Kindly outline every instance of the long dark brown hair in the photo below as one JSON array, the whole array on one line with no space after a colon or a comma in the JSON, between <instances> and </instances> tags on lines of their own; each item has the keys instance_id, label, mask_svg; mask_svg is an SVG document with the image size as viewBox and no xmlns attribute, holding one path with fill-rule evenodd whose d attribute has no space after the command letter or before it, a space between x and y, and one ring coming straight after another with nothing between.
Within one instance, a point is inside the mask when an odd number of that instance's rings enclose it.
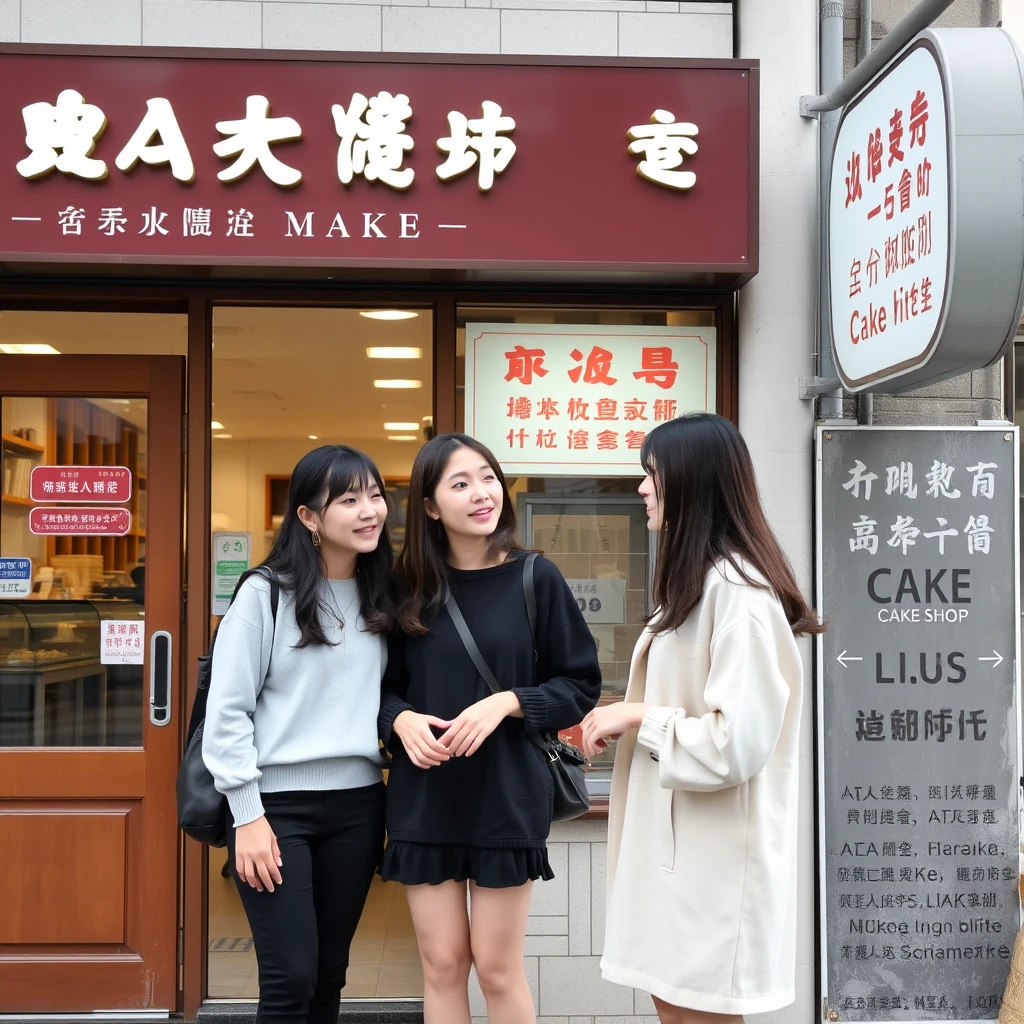
<instances>
[{"instance_id":1,"label":"long dark brown hair","mask_svg":"<svg viewBox=\"0 0 1024 1024\"><path fill-rule=\"evenodd\" d=\"M825 629L799 590L790 565L765 517L760 501L753 466L746 443L735 426L724 417L707 413L692 413L663 423L648 434L641 453L642 468L652 477L663 511L654 580L654 602L657 610L649 625L660 633L678 629L702 597L706 576L715 564L726 558L749 585L764 589L762 580L749 577L742 563L752 566L781 602L794 634L817 634Z\"/></svg>"},{"instance_id":2,"label":"long dark brown hair","mask_svg":"<svg viewBox=\"0 0 1024 1024\"><path fill-rule=\"evenodd\" d=\"M342 495L374 488L385 494L384 484L376 465L363 453L345 445L326 445L313 450L303 457L293 470L289 487L288 508L270 553L261 564L277 578L281 587L294 593L296 623L301 633L297 648L330 644L320 616L337 616L324 602L322 585L324 564L297 512L303 506L322 514L332 502ZM387 633L393 626L392 577L392 555L387 526L384 522L375 551L357 555L356 575L361 615L369 632L379 634ZM246 573L241 579L258 572L258 568Z\"/></svg>"},{"instance_id":3,"label":"long dark brown hair","mask_svg":"<svg viewBox=\"0 0 1024 1024\"><path fill-rule=\"evenodd\" d=\"M476 451L489 464L501 486L502 506L497 525L490 539L490 556L495 557L522 549L516 537L516 515L500 465L491 451L472 437L459 433L437 435L421 449L414 462L410 480L405 542L396 566L396 583L398 595L397 625L400 630L411 635L420 635L429 631L423 622L439 612L447 597L449 585L448 560L448 538L442 523L426 515L425 499L433 499L453 452L463 447Z\"/></svg>"}]
</instances>

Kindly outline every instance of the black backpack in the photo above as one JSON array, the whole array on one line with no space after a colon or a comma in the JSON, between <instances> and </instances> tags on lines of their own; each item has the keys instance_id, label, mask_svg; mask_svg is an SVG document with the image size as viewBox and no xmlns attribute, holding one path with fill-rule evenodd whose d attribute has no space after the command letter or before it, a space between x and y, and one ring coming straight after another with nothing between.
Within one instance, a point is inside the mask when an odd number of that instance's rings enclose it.
<instances>
[{"instance_id":1,"label":"black backpack","mask_svg":"<svg viewBox=\"0 0 1024 1024\"><path fill-rule=\"evenodd\" d=\"M212 847L223 847L227 845L228 807L227 798L215 788L214 780L203 759L202 750L204 728L212 669L212 659L219 625L211 641L208 653L198 659L198 673L197 690L190 717L185 750L177 775L176 790L179 827L191 838ZM271 574L259 572L269 581L272 616L275 627L280 591L279 583Z\"/></svg>"}]
</instances>

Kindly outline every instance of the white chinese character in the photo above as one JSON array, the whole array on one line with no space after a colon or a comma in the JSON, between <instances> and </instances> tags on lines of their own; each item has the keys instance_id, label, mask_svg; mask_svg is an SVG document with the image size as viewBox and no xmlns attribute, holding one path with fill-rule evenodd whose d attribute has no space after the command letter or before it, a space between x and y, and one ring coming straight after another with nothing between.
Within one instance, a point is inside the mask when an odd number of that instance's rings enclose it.
<instances>
[{"instance_id":1,"label":"white chinese character","mask_svg":"<svg viewBox=\"0 0 1024 1024\"><path fill-rule=\"evenodd\" d=\"M102 232L111 237L118 233L124 233L127 220L123 213L123 208L120 207L116 208L102 208L98 229Z\"/></svg>"},{"instance_id":2,"label":"white chinese character","mask_svg":"<svg viewBox=\"0 0 1024 1024\"><path fill-rule=\"evenodd\" d=\"M149 237L153 237L158 233L165 236L169 234L169 230L162 226L168 215L167 213L158 211L155 207L151 207L151 211L143 213L143 227L138 233Z\"/></svg>"},{"instance_id":3,"label":"white chinese character","mask_svg":"<svg viewBox=\"0 0 1024 1024\"><path fill-rule=\"evenodd\" d=\"M847 483L843 484L843 488L851 492L854 498L860 498L860 486L863 481L865 485L865 500L870 500L873 482L879 478L872 472L865 472L866 468L865 464L859 460L855 460L855 467L849 471L851 479Z\"/></svg>"},{"instance_id":4,"label":"white chinese character","mask_svg":"<svg viewBox=\"0 0 1024 1024\"><path fill-rule=\"evenodd\" d=\"M232 209L228 211L228 222L227 236L244 237L254 237L253 226L253 213L244 208L240 207L236 214Z\"/></svg>"},{"instance_id":5,"label":"white chinese character","mask_svg":"<svg viewBox=\"0 0 1024 1024\"><path fill-rule=\"evenodd\" d=\"M994 496L994 475L989 471L998 468L997 464L980 462L974 466L966 467L967 472L975 474L972 484L972 497L982 496L991 500Z\"/></svg>"},{"instance_id":6,"label":"white chinese character","mask_svg":"<svg viewBox=\"0 0 1024 1024\"><path fill-rule=\"evenodd\" d=\"M509 165L516 151L516 144L502 133L512 132L517 124L511 116L503 115L499 104L486 100L482 104L482 117L470 119L456 110L448 113L449 135L437 140L437 149L449 155L444 163L436 168L437 177L446 181L465 173L478 163L478 188L485 193L493 187L495 175L503 172Z\"/></svg>"},{"instance_id":7,"label":"white chinese character","mask_svg":"<svg viewBox=\"0 0 1024 1024\"><path fill-rule=\"evenodd\" d=\"M207 236L212 238L211 221L211 210L203 208L184 208L183 213L183 233L185 237Z\"/></svg>"},{"instance_id":8,"label":"white chinese character","mask_svg":"<svg viewBox=\"0 0 1024 1024\"><path fill-rule=\"evenodd\" d=\"M65 210L59 212L58 216L59 218L58 222L62 229L63 236L74 235L81 235L82 231L82 222L85 216L85 210L82 208L76 208L72 206L68 206Z\"/></svg>"},{"instance_id":9,"label":"white chinese character","mask_svg":"<svg viewBox=\"0 0 1024 1024\"><path fill-rule=\"evenodd\" d=\"M43 485L43 493L54 493L54 485L52 481L45 481Z\"/></svg>"},{"instance_id":10,"label":"white chinese character","mask_svg":"<svg viewBox=\"0 0 1024 1024\"><path fill-rule=\"evenodd\" d=\"M887 467L887 482L885 490L886 494L891 495L895 492L905 496L910 499L916 499L918 491L917 486L913 480L913 464L908 462L902 462L897 466Z\"/></svg>"},{"instance_id":11,"label":"white chinese character","mask_svg":"<svg viewBox=\"0 0 1024 1024\"><path fill-rule=\"evenodd\" d=\"M866 515L861 515L858 521L851 524L855 532L855 536L849 540L851 553L860 550L867 550L871 555L877 554L879 538L875 532L877 521L869 519Z\"/></svg>"},{"instance_id":12,"label":"white chinese character","mask_svg":"<svg viewBox=\"0 0 1024 1024\"><path fill-rule=\"evenodd\" d=\"M932 469L925 475L928 483L927 493L928 497L938 497L940 493L947 498L956 499L960 497L960 489L951 489L951 478L955 468L937 460L933 462Z\"/></svg>"},{"instance_id":13,"label":"white chinese character","mask_svg":"<svg viewBox=\"0 0 1024 1024\"><path fill-rule=\"evenodd\" d=\"M56 484L56 493L62 494L67 492L67 486L66 482L62 481L58 481Z\"/></svg>"},{"instance_id":14,"label":"white chinese character","mask_svg":"<svg viewBox=\"0 0 1024 1024\"><path fill-rule=\"evenodd\" d=\"M908 547L916 545L916 537L920 535L920 530L912 525L914 521L912 517L897 516L897 522L891 527L892 537L887 543L894 548L902 546L904 555L906 555Z\"/></svg>"},{"instance_id":15,"label":"white chinese character","mask_svg":"<svg viewBox=\"0 0 1024 1024\"><path fill-rule=\"evenodd\" d=\"M237 155L238 159L229 167L219 172L218 179L227 182L237 181L246 175L258 161L269 180L282 187L292 187L302 180L301 172L283 163L271 151L269 144L301 138L301 126L291 117L269 118L270 103L264 96L254 95L247 98L245 119L217 122L216 127L219 132L228 137L212 146L216 155L223 158Z\"/></svg>"},{"instance_id":16,"label":"white chinese character","mask_svg":"<svg viewBox=\"0 0 1024 1024\"><path fill-rule=\"evenodd\" d=\"M102 481L95 481L93 489L95 494L101 494L105 493L105 483Z\"/></svg>"},{"instance_id":17,"label":"white chinese character","mask_svg":"<svg viewBox=\"0 0 1024 1024\"><path fill-rule=\"evenodd\" d=\"M676 122L674 114L664 109L658 109L652 114L650 124L631 127L626 135L630 142L628 149L630 154L643 156L637 167L637 173L646 180L671 188L684 190L693 187L696 181L696 173L676 170L684 163L684 154L691 156L695 154L698 147L692 136L698 135L698 126L689 122Z\"/></svg>"},{"instance_id":18,"label":"white chinese character","mask_svg":"<svg viewBox=\"0 0 1024 1024\"><path fill-rule=\"evenodd\" d=\"M382 91L368 100L361 92L353 94L348 110L339 104L332 105L335 128L340 141L337 162L339 180L348 186L356 174L363 174L367 181L379 180L394 189L406 189L412 184L414 176L413 168L402 168L405 152L413 149L413 139L405 133L407 119L413 116L407 95Z\"/></svg>"},{"instance_id":19,"label":"white chinese character","mask_svg":"<svg viewBox=\"0 0 1024 1024\"><path fill-rule=\"evenodd\" d=\"M191 183L195 177L195 167L181 130L169 101L160 97L147 100L147 113L133 135L115 160L116 166L124 172L130 172L140 160L151 167L169 164L173 177L184 183ZM152 142L157 135L161 139L157 145Z\"/></svg>"},{"instance_id":20,"label":"white chinese character","mask_svg":"<svg viewBox=\"0 0 1024 1024\"><path fill-rule=\"evenodd\" d=\"M77 494L79 490L79 486L77 482L73 480L68 482L68 494Z\"/></svg>"},{"instance_id":21,"label":"white chinese character","mask_svg":"<svg viewBox=\"0 0 1024 1024\"><path fill-rule=\"evenodd\" d=\"M980 515L976 517L970 516L964 531L968 538L968 546L969 554L981 553L989 554L991 535L995 531L989 525L989 517L985 515Z\"/></svg>"},{"instance_id":22,"label":"white chinese character","mask_svg":"<svg viewBox=\"0 0 1024 1024\"><path fill-rule=\"evenodd\" d=\"M947 536L958 536L958 531L952 528L946 530L940 529L947 526L947 520L941 517L935 517L940 530L930 533L925 533L924 538L929 539L937 537L939 540L939 549L940 555L944 555L944 541Z\"/></svg>"},{"instance_id":23,"label":"white chinese character","mask_svg":"<svg viewBox=\"0 0 1024 1024\"><path fill-rule=\"evenodd\" d=\"M22 111L26 132L26 144L32 153L17 164L17 170L24 177L30 179L41 177L56 168L63 173L94 181L106 178L109 171L104 161L90 158L97 141L106 127L107 118L99 107L85 103L83 96L75 90L64 90L59 95L55 105L44 102L29 104Z\"/></svg>"}]
</instances>

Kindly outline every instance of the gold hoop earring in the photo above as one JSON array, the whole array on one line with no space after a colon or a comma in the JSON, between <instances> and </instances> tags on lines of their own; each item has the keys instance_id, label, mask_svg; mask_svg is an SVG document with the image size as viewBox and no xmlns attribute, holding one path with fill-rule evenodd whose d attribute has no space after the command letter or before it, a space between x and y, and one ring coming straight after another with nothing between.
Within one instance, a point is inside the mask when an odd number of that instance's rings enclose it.
<instances>
[{"instance_id":1,"label":"gold hoop earring","mask_svg":"<svg viewBox=\"0 0 1024 1024\"><path fill-rule=\"evenodd\" d=\"M321 546L321 539L318 531L314 529L311 532L311 537L313 545L318 551Z\"/></svg>"}]
</instances>

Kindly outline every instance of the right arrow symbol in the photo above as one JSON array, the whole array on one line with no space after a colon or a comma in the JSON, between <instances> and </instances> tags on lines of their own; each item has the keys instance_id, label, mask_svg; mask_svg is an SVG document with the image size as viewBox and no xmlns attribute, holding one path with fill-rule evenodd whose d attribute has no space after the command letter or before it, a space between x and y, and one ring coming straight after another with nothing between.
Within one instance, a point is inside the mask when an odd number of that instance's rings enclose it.
<instances>
[{"instance_id":1,"label":"right arrow symbol","mask_svg":"<svg viewBox=\"0 0 1024 1024\"><path fill-rule=\"evenodd\" d=\"M994 657L983 657L979 656L979 661L984 661L993 662L992 668L998 667L1004 659L997 651L993 650Z\"/></svg>"}]
</instances>

